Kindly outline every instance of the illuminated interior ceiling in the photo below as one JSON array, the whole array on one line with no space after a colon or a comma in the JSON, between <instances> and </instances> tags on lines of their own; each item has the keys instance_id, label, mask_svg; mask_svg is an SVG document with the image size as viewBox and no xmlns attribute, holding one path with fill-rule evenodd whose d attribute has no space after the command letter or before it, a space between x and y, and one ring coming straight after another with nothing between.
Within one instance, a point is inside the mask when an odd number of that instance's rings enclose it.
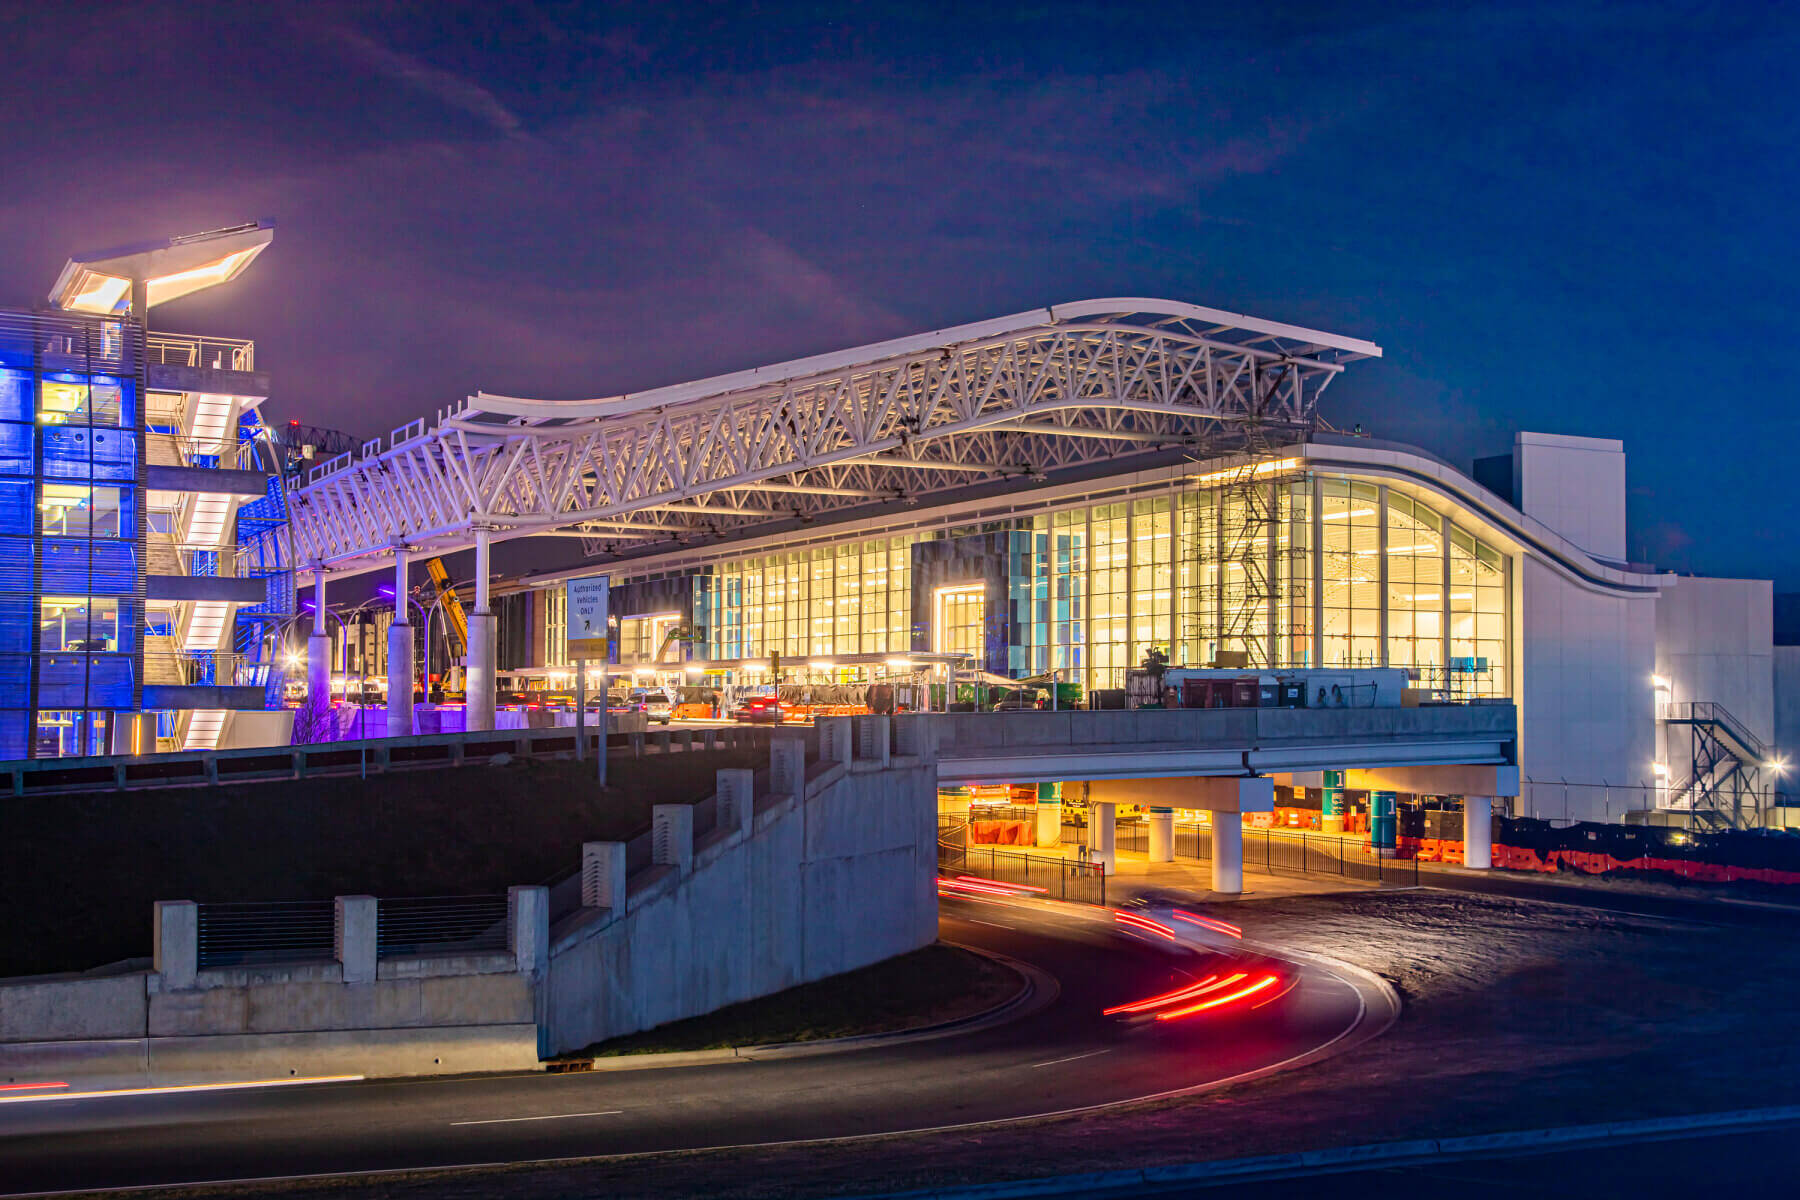
<instances>
[{"instance_id":1,"label":"illuminated interior ceiling","mask_svg":"<svg viewBox=\"0 0 1800 1200\"><path fill-rule=\"evenodd\" d=\"M872 505L916 504L976 485L1040 479L1156 451L1217 453L1234 430L1309 430L1321 391L1354 360L1381 356L1381 347L1366 341L1175 301L1118 297L1081 301L657 389L584 401L546 401L479 393L430 423L420 419L289 480L295 560L353 573L390 561L395 544L440 554L472 545L480 528L494 539L556 532L619 548L735 536L775 522L814 520Z\"/></svg>"},{"instance_id":2,"label":"illuminated interior ceiling","mask_svg":"<svg viewBox=\"0 0 1800 1200\"><path fill-rule=\"evenodd\" d=\"M235 279L273 239L274 222L261 221L68 259L48 297L51 303L60 309L95 314L121 313L129 307L133 280L144 280L147 286L147 302L150 307Z\"/></svg>"}]
</instances>

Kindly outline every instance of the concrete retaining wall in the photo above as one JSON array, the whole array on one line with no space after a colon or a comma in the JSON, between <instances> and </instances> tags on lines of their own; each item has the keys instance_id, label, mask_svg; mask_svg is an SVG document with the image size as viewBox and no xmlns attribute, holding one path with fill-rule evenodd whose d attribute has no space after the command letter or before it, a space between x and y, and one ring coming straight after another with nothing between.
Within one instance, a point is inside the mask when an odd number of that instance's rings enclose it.
<instances>
[{"instance_id":1,"label":"concrete retaining wall","mask_svg":"<svg viewBox=\"0 0 1800 1200\"><path fill-rule=\"evenodd\" d=\"M378 959L374 898L339 897L337 961L199 969L197 907L183 900L156 904L156 969L0 980L0 1083L53 1077L86 1088L347 1074L376 1076L532 1069L541 1056L695 1015L924 947L936 938L936 773L929 756L891 755L887 717L853 733L849 718L833 718L822 728L827 760L806 767L802 741L783 738L772 750L769 790L756 797L752 771L721 770L718 795L704 804L657 806L653 862L627 875L624 843L594 843L585 849L609 865L581 878L585 906L550 930L547 888L514 887L509 902L507 952ZM692 831L698 811L716 826L696 839Z\"/></svg>"},{"instance_id":2,"label":"concrete retaining wall","mask_svg":"<svg viewBox=\"0 0 1800 1200\"><path fill-rule=\"evenodd\" d=\"M555 1054L711 1011L889 958L932 943L937 933L935 769L925 758L854 760L847 751L836 761L819 764L808 774L803 793L758 796L750 830L722 827L698 842L689 864L659 863L630 877L622 910L587 908L559 924L551 936L551 959L542 1013L547 1050Z\"/></svg>"}]
</instances>

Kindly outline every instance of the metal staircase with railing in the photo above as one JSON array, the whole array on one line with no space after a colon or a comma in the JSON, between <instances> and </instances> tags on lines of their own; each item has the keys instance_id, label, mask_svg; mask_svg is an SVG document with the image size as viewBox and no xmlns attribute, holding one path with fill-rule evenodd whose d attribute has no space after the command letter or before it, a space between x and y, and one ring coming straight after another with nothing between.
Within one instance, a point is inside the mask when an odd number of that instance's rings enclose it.
<instances>
[{"instance_id":1,"label":"metal staircase with railing","mask_svg":"<svg viewBox=\"0 0 1800 1200\"><path fill-rule=\"evenodd\" d=\"M180 407L164 410L161 433L151 437L148 458L174 466L212 468L224 466L254 469L261 465L253 440L244 435L261 431L253 398L192 390L181 394ZM242 499L231 492L198 490L162 496L169 515L167 528L147 536L148 573L188 576L237 575L237 518ZM186 684L239 683L234 649L239 601L196 598L177 601L169 634L146 636L146 681ZM176 720L175 748L189 750L215 749L230 718L228 709L184 711ZM242 371L252 367L250 343L240 343L195 360L193 351L182 365ZM187 340L160 334L159 339L172 345Z\"/></svg>"},{"instance_id":2,"label":"metal staircase with railing","mask_svg":"<svg viewBox=\"0 0 1800 1200\"><path fill-rule=\"evenodd\" d=\"M1696 828L1711 831L1752 828L1761 824L1761 811L1773 803L1773 788L1765 773L1776 769L1768 747L1722 705L1707 700L1663 704L1658 716L1672 740L1678 732L1687 734L1690 749L1688 773L1668 788L1662 808L1690 814Z\"/></svg>"}]
</instances>

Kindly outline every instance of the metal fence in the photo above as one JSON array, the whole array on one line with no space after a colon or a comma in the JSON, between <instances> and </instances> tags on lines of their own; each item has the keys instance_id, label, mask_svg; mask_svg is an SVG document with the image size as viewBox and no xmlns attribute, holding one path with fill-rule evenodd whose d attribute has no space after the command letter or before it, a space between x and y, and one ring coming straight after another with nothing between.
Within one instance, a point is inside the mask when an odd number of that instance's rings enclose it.
<instances>
[{"instance_id":1,"label":"metal fence","mask_svg":"<svg viewBox=\"0 0 1800 1200\"><path fill-rule=\"evenodd\" d=\"M1272 874L1335 875L1364 882L1418 884L1418 862L1413 858L1384 857L1372 851L1366 842L1332 836L1248 828L1243 830L1243 866ZM1177 826L1175 844L1176 856L1210 860L1212 856L1212 832L1209 826Z\"/></svg>"},{"instance_id":2,"label":"metal fence","mask_svg":"<svg viewBox=\"0 0 1800 1200\"><path fill-rule=\"evenodd\" d=\"M1044 898L1097 905L1105 905L1105 872L1100 864L1056 857L1030 855L979 846L958 845L940 836L938 855L940 874L966 874L1008 883L1044 888Z\"/></svg>"},{"instance_id":3,"label":"metal fence","mask_svg":"<svg viewBox=\"0 0 1800 1200\"><path fill-rule=\"evenodd\" d=\"M332 961L335 956L335 901L301 901L198 904L198 964L200 968L307 961Z\"/></svg>"},{"instance_id":4,"label":"metal fence","mask_svg":"<svg viewBox=\"0 0 1800 1200\"><path fill-rule=\"evenodd\" d=\"M1382 857L1371 852L1365 841L1316 834L1249 828L1243 830L1243 867L1273 874L1332 875L1369 882L1417 884L1419 864L1412 858ZM1207 861L1212 858L1212 832L1210 826L1176 824L1174 857ZM1148 854L1148 824L1141 822L1118 822L1115 827L1115 850ZM1065 839L1086 841L1087 826L1064 824Z\"/></svg>"},{"instance_id":5,"label":"metal fence","mask_svg":"<svg viewBox=\"0 0 1800 1200\"><path fill-rule=\"evenodd\" d=\"M380 899L377 908L377 958L412 955L495 952L508 949L508 896L498 895Z\"/></svg>"}]
</instances>

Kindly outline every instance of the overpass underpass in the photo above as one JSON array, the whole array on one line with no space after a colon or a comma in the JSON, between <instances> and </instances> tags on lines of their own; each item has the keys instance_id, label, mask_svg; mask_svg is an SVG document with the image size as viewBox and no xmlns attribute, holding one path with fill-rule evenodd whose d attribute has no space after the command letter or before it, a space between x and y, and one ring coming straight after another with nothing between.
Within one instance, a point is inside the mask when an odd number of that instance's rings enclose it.
<instances>
[{"instance_id":1,"label":"overpass underpass","mask_svg":"<svg viewBox=\"0 0 1800 1200\"><path fill-rule=\"evenodd\" d=\"M1114 822L1118 804L1147 809L1149 861L1170 862L1174 857L1174 809L1201 810L1211 814L1213 891L1242 892L1242 817L1274 810L1275 786L1314 787L1365 790L1383 799L1391 823L1395 795L1461 795L1466 814L1491 813L1494 799L1518 795L1516 709L1507 703L1423 707L1296 709L1190 709L917 715L937 754L939 787L1083 782L1090 808L1089 856L1116 869ZM1464 818L1465 863L1481 868L1490 865L1490 821ZM1040 803L1036 823L1054 839L1061 826L1061 802Z\"/></svg>"}]
</instances>

